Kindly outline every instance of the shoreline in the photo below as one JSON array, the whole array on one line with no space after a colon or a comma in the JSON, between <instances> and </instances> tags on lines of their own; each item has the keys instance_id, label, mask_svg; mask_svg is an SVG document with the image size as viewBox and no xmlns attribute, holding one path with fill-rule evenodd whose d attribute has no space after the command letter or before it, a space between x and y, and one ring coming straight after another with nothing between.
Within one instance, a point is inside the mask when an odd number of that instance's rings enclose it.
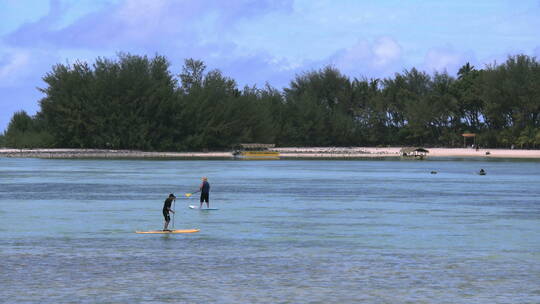
<instances>
[{"instance_id":1,"label":"shoreline","mask_svg":"<svg viewBox=\"0 0 540 304\"><path fill-rule=\"evenodd\" d=\"M27 158L70 159L100 158L107 159L233 159L233 153L228 151L216 152L149 152L133 150L80 149L14 149L0 148L0 157ZM280 159L348 159L401 158L400 147L387 147L383 148L369 147L285 147L272 149L280 153ZM498 149L448 148L427 148L429 152L426 158L487 158L540 159L540 150Z\"/></svg>"}]
</instances>

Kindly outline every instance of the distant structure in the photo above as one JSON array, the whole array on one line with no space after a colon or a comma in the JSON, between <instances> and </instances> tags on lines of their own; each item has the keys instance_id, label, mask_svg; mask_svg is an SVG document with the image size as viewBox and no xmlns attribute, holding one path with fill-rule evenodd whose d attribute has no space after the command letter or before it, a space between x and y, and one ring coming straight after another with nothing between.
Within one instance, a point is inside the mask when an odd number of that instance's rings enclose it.
<instances>
[{"instance_id":1,"label":"distant structure","mask_svg":"<svg viewBox=\"0 0 540 304\"><path fill-rule=\"evenodd\" d=\"M421 160L426 158L429 151L423 148L419 147L405 147L400 150L401 155L403 158L410 159L414 159Z\"/></svg>"},{"instance_id":2,"label":"distant structure","mask_svg":"<svg viewBox=\"0 0 540 304\"><path fill-rule=\"evenodd\" d=\"M272 160L280 158L280 154L276 151L272 151L276 144L247 143L242 143L233 147L233 156L235 159L256 160Z\"/></svg>"},{"instance_id":3,"label":"distant structure","mask_svg":"<svg viewBox=\"0 0 540 304\"><path fill-rule=\"evenodd\" d=\"M467 147L467 139L469 138L473 138L473 143L472 143L475 148L476 146L476 134L474 133L463 133L462 136L464 139L464 147Z\"/></svg>"}]
</instances>

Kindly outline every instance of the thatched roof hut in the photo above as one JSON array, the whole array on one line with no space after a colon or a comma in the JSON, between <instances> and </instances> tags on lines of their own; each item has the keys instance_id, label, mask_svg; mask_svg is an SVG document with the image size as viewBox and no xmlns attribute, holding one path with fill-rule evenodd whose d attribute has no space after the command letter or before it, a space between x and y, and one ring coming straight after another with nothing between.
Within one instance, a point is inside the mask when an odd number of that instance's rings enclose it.
<instances>
[{"instance_id":1,"label":"thatched roof hut","mask_svg":"<svg viewBox=\"0 0 540 304\"><path fill-rule=\"evenodd\" d=\"M426 157L429 152L429 151L423 148L419 147L405 147L401 149L400 152L403 157L411 157L423 159L425 157Z\"/></svg>"}]
</instances>

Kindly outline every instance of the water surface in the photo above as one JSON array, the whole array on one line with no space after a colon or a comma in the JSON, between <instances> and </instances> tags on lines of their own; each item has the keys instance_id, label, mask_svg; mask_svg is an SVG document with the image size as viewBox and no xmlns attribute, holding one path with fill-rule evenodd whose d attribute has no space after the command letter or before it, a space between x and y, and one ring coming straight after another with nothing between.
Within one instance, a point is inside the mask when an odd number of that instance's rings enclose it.
<instances>
[{"instance_id":1,"label":"water surface","mask_svg":"<svg viewBox=\"0 0 540 304\"><path fill-rule=\"evenodd\" d=\"M130 160L53 160L0 158L0 302L79 303L182 303L540 303L540 162L531 161L441 160L419 161L196 161ZM134 230L153 230L162 228L161 207L169 192L177 194L175 224L176 229L200 228L200 233L188 235L136 235ZM182 194L197 190L201 176L208 176L211 187L211 204L219 211L205 212L189 209L187 205L198 203L196 195L187 200ZM486 177L475 174L481 167L488 171Z\"/></svg>"}]
</instances>

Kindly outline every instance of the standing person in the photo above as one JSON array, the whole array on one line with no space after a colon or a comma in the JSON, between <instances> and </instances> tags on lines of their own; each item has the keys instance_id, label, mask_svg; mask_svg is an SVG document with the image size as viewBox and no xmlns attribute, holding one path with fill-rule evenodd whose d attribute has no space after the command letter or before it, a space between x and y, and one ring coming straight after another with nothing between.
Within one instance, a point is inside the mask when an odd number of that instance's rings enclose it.
<instances>
[{"instance_id":1,"label":"standing person","mask_svg":"<svg viewBox=\"0 0 540 304\"><path fill-rule=\"evenodd\" d=\"M210 185L208 182L207 176L202 178L202 183L199 190L201 192L200 199L200 207L198 208L202 208L203 202L206 202L207 208L209 208L209 197Z\"/></svg>"},{"instance_id":2,"label":"standing person","mask_svg":"<svg viewBox=\"0 0 540 304\"><path fill-rule=\"evenodd\" d=\"M165 220L164 227L163 231L172 231L168 229L168 227L170 220L169 212L175 213L171 208L172 202L175 201L176 197L171 193L167 199L165 200L163 208L163 215Z\"/></svg>"}]
</instances>

